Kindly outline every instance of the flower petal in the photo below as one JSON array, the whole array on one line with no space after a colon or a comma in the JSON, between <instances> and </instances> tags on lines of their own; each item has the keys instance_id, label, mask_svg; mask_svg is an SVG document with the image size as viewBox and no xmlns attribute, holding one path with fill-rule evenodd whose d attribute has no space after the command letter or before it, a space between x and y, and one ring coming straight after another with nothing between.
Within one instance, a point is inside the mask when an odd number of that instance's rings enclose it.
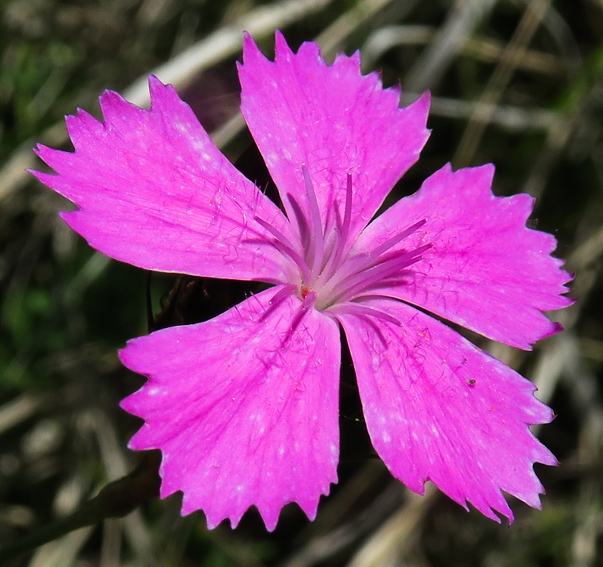
<instances>
[{"instance_id":1,"label":"flower petal","mask_svg":"<svg viewBox=\"0 0 603 567\"><path fill-rule=\"evenodd\" d=\"M361 76L359 52L350 57L339 55L331 66L325 64L315 43L304 43L296 55L291 51L282 35L277 31L274 63L265 59L249 35L244 39L244 64L238 66L242 90L242 112L279 190L290 219L296 218L287 195L291 195L304 212L307 218L311 218L311 209L301 167L306 166L314 186L324 223L337 221L331 217L334 200L343 216L348 173L352 175L354 190L350 236L355 237L374 215L393 186L416 160L429 135L425 127L429 106L429 95L424 96L407 108L399 109L399 89L383 89L377 73Z\"/></svg>"},{"instance_id":2,"label":"flower petal","mask_svg":"<svg viewBox=\"0 0 603 567\"><path fill-rule=\"evenodd\" d=\"M284 281L282 256L269 242L273 237L253 219L256 215L286 234L289 229L286 219L274 204L228 162L215 146L188 106L180 100L172 86L164 86L157 78L149 77L152 110L143 110L127 102L115 92L107 91L99 99L105 122L101 123L81 110L74 116L67 117L67 127L75 148L75 154L38 146L37 153L58 175L32 172L44 183L76 204L81 210L63 214L63 218L95 248L112 257L148 269L211 277L249 280Z\"/></svg>"},{"instance_id":3,"label":"flower petal","mask_svg":"<svg viewBox=\"0 0 603 567\"><path fill-rule=\"evenodd\" d=\"M534 507L540 507L538 495L544 491L532 468L534 462L555 465L557 460L530 432L528 425L551 422L552 411L533 396L534 386L510 368L477 348L448 327L404 303L389 298L366 301L367 306L386 312L401 321L400 325L379 318L376 323L368 317L338 315L345 329L358 379L358 385L368 429L375 449L393 474L414 491L423 494L425 481L430 480L453 500L467 508L467 501L489 518L500 521L494 510L513 520L513 515L502 494L503 490Z\"/></svg>"},{"instance_id":4,"label":"flower petal","mask_svg":"<svg viewBox=\"0 0 603 567\"><path fill-rule=\"evenodd\" d=\"M490 190L495 167L488 165L454 171L447 165L426 180L420 190L410 197L402 199L381 215L359 236L352 253L369 252L418 221L425 220L425 224L395 248L412 250L429 243L432 247L422 253L422 260L403 272L398 282L387 281L368 291L402 299L490 338L519 348L530 349L531 344L560 330L560 326L550 321L542 312L563 308L573 301L561 295L569 290L564 285L572 278L560 268L563 262L550 255L556 247L556 239L548 234L526 228L525 224L533 208L533 200L529 195L521 194L510 197L495 197Z\"/></svg>"},{"instance_id":5,"label":"flower petal","mask_svg":"<svg viewBox=\"0 0 603 567\"><path fill-rule=\"evenodd\" d=\"M340 362L340 342L337 322L312 309L304 311L298 298L292 295L283 298L282 287L277 286L252 297L218 317L197 325L170 328L130 341L119 357L130 370L149 376L149 380L142 389L122 401L122 407L147 421L129 443L134 450L158 448L163 452L161 497L165 497L179 490L184 492L182 514L204 509L210 529L229 517L234 528L247 508L255 503L269 530L274 529L282 506L296 501L312 520L315 516L320 495L329 493L330 483L336 482L339 447L338 412L338 385Z\"/></svg>"}]
</instances>

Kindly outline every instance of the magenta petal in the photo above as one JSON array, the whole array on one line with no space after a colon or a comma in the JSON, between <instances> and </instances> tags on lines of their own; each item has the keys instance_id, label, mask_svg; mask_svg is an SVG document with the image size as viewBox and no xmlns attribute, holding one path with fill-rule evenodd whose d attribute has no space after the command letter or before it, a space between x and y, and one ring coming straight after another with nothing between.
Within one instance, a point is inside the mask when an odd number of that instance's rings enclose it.
<instances>
[{"instance_id":1,"label":"magenta petal","mask_svg":"<svg viewBox=\"0 0 603 567\"><path fill-rule=\"evenodd\" d=\"M235 527L244 513L252 504L257 507L270 531L275 528L281 508L287 503L296 501L312 520L315 516L320 495L329 493L330 483L336 482L339 447L338 412L338 383L340 363L339 329L336 322L314 310L302 311L302 304L296 296L276 296L282 288L278 286L252 297L215 319L197 325L169 328L129 342L119 355L127 367L150 378L142 389L122 401L122 407L147 421L130 442L130 447L137 450L159 448L163 452L161 497L165 497L180 490L184 493L182 513L187 514L199 509L205 512L210 529L227 517ZM269 304L273 296L277 305Z\"/></svg>"},{"instance_id":2,"label":"magenta petal","mask_svg":"<svg viewBox=\"0 0 603 567\"><path fill-rule=\"evenodd\" d=\"M491 190L494 167L490 165L453 172L448 165L430 176L415 194L399 201L373 222L360 236L354 248L356 253L369 252L396 235L399 231L421 220L427 221L422 227L399 244L396 248L412 250L426 244L432 245L410 270L402 274L399 282L386 281L378 287L378 293L402 299L495 340L525 349L538 340L558 331L560 327L543 315L543 311L556 310L571 304L571 299L563 296L568 290L565 284L572 278L560 268L564 262L551 256L556 246L556 239L548 234L526 228L526 221L533 210L533 200L529 195L521 194L510 197L495 197Z\"/></svg>"},{"instance_id":3,"label":"magenta petal","mask_svg":"<svg viewBox=\"0 0 603 567\"><path fill-rule=\"evenodd\" d=\"M58 175L33 172L41 181L76 204L81 210L63 214L63 218L94 247L111 257L148 269L220 278L285 281L280 253L269 242L273 236L253 219L256 215L288 235L289 225L277 207L256 187L234 168L215 146L188 106L180 100L173 87L164 85L150 76L152 110L142 110L129 103L116 93L108 91L99 98L105 122L101 123L83 111L67 118L67 126L76 153L62 152L39 145L37 153Z\"/></svg>"},{"instance_id":4,"label":"magenta petal","mask_svg":"<svg viewBox=\"0 0 603 567\"><path fill-rule=\"evenodd\" d=\"M429 95L424 96L408 108L399 109L399 89L383 89L377 73L361 76L359 52L350 57L340 54L331 66L325 64L315 43L304 43L296 55L291 51L282 35L277 32L275 63L265 59L249 35L244 40L244 64L238 67L242 90L242 112L278 188L290 218L295 217L287 196L291 195L310 219L310 206L302 172L302 164L307 167L325 224L333 210L333 201L339 203L338 209L343 212L346 192L347 176L351 173L354 189L351 236L355 237L374 215L393 186L416 160L428 137L428 132L425 127L429 105Z\"/></svg>"},{"instance_id":5,"label":"magenta petal","mask_svg":"<svg viewBox=\"0 0 603 567\"><path fill-rule=\"evenodd\" d=\"M470 503L486 516L499 521L494 510L513 520L513 515L502 494L501 489L534 507L540 507L539 496L543 489L533 470L533 462L555 465L557 460L530 432L528 425L551 422L553 412L533 396L535 386L510 368L477 348L448 327L396 299L369 300L366 305L385 312L401 321L400 325L380 319L339 314L347 336L358 379L358 384L368 429L375 449L393 474L414 491L423 494L425 481L429 480L454 500L465 507Z\"/></svg>"}]
</instances>

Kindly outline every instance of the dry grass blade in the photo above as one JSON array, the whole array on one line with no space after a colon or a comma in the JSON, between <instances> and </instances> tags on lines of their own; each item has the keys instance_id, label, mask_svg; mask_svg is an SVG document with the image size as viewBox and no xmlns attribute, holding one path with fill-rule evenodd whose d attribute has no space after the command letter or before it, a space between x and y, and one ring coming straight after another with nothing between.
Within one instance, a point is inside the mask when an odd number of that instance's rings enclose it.
<instances>
[{"instance_id":1,"label":"dry grass blade","mask_svg":"<svg viewBox=\"0 0 603 567\"><path fill-rule=\"evenodd\" d=\"M310 567L332 559L351 546L372 530L377 529L380 523L390 516L393 510L401 499L403 491L402 487L396 483L391 483L374 501L361 512L338 528L320 536L314 538L279 567Z\"/></svg>"},{"instance_id":2,"label":"dry grass blade","mask_svg":"<svg viewBox=\"0 0 603 567\"><path fill-rule=\"evenodd\" d=\"M494 106L498 104L507 85L513 73L526 53L528 45L546 13L552 0L532 0L528 6L508 45L502 54L499 62L487 86L479 100L481 104L477 107L466 128L453 160L458 167L469 165L487 125L490 122Z\"/></svg>"},{"instance_id":3,"label":"dry grass blade","mask_svg":"<svg viewBox=\"0 0 603 567\"><path fill-rule=\"evenodd\" d=\"M1 434L27 419L33 416L40 406L39 400L29 394L25 394L0 407L0 434Z\"/></svg>"},{"instance_id":4,"label":"dry grass blade","mask_svg":"<svg viewBox=\"0 0 603 567\"><path fill-rule=\"evenodd\" d=\"M240 52L242 34L246 30L259 40L272 35L275 29L284 28L293 23L320 11L330 4L333 0L286 0L281 2L259 7L242 16L239 20L221 28L166 63L150 71L165 83L171 83L178 89L182 89L192 81L199 73ZM32 141L27 147L19 150L0 171L0 202L24 185L29 178L24 169L35 168L36 159L31 150ZM125 98L138 106L147 106L150 102L147 81L147 73L124 91ZM40 135L39 141L48 145L60 146L68 140L62 121Z\"/></svg>"},{"instance_id":5,"label":"dry grass blade","mask_svg":"<svg viewBox=\"0 0 603 567\"><path fill-rule=\"evenodd\" d=\"M407 492L407 502L372 535L360 548L347 567L397 567L403 563L402 558L406 556L416 542L417 536L421 529L422 522L437 496L437 491L433 485L427 484L425 488L425 494L420 496L411 492Z\"/></svg>"},{"instance_id":6,"label":"dry grass blade","mask_svg":"<svg viewBox=\"0 0 603 567\"><path fill-rule=\"evenodd\" d=\"M376 61L386 52L392 48L404 45L422 45L431 43L433 37L436 33L436 28L425 25L393 25L379 28L369 36L362 49L363 57L363 66L367 68L373 68ZM495 63L500 59L504 49L504 44L499 41L480 37L470 37L457 47L460 53L484 62ZM558 57L551 54L537 51L527 51L524 56L518 64L518 68L526 71L556 76L564 72L564 62Z\"/></svg>"},{"instance_id":7,"label":"dry grass blade","mask_svg":"<svg viewBox=\"0 0 603 567\"><path fill-rule=\"evenodd\" d=\"M287 0L285 1L257 7L235 22L220 29L151 72L165 83L173 84L177 90L184 88L202 71L240 52L242 35L245 30L259 40L273 35L275 29L284 28L323 9L334 0ZM149 97L146 74L124 91L124 97L139 106L149 105Z\"/></svg>"},{"instance_id":8,"label":"dry grass blade","mask_svg":"<svg viewBox=\"0 0 603 567\"><path fill-rule=\"evenodd\" d=\"M491 114L490 121L505 130L513 132L519 132L533 130L542 130L546 132L557 132L564 121L557 113L542 109L528 109L515 106L489 104L442 97L432 96L431 101L430 114L460 120L465 120L478 113L483 112ZM400 97L403 105L410 104L416 100L421 94L413 92L403 92Z\"/></svg>"},{"instance_id":9,"label":"dry grass blade","mask_svg":"<svg viewBox=\"0 0 603 567\"><path fill-rule=\"evenodd\" d=\"M317 36L315 40L322 48L322 53L328 58L333 57L337 52L342 50L344 46L342 44L347 37L356 29L372 18L380 11L387 7L394 0L359 0L356 5L345 12ZM408 3L413 3L417 0L412 0Z\"/></svg>"},{"instance_id":10,"label":"dry grass blade","mask_svg":"<svg viewBox=\"0 0 603 567\"><path fill-rule=\"evenodd\" d=\"M85 527L73 532L58 540L52 542L43 546L37 550L32 559L29 567L65 567L73 565L81 549L86 543L92 534L94 527Z\"/></svg>"},{"instance_id":11,"label":"dry grass blade","mask_svg":"<svg viewBox=\"0 0 603 567\"><path fill-rule=\"evenodd\" d=\"M442 76L444 72L466 43L472 32L494 7L496 0L457 0L452 8L446 21L437 33L432 43L418 60L403 81L405 88L420 92L435 86Z\"/></svg>"}]
</instances>

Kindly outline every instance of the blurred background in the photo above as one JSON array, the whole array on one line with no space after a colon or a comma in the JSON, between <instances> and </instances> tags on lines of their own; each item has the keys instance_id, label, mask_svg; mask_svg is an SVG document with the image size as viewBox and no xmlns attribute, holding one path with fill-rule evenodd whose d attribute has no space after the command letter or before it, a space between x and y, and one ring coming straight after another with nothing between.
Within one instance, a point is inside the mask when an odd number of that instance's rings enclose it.
<instances>
[{"instance_id":1,"label":"blurred background","mask_svg":"<svg viewBox=\"0 0 603 567\"><path fill-rule=\"evenodd\" d=\"M180 518L180 496L149 500L128 516L80 529L10 563L35 567L302 566L603 566L603 407L601 398L603 351L603 130L603 0L289 0L266 2L247 0L0 0L0 544L8 544L76 510L108 483L130 472L142 458L125 447L141 422L119 409L118 402L143 382L120 366L115 352L127 339L148 332L147 286L155 314L176 280L111 261L92 250L59 219L56 212L73 208L23 171L43 167L30 150L36 142L69 149L63 117L81 107L99 116L97 97L105 88L115 89L137 104L147 105L146 76L152 72L175 86L232 161L248 155L251 140L238 113L239 89L234 61L240 59L242 30L250 31L266 55L273 56L274 29L281 29L294 49L304 40L318 41L328 62L337 52L361 50L365 72L380 68L385 86L402 83L404 105L429 88L432 92L431 137L420 159L396 189L395 198L414 192L424 178L450 160L456 168L490 162L496 163L495 193L504 196L526 191L538 199L530 225L557 235L557 254L576 275L571 295L579 299L569 310L551 316L565 325L565 333L540 342L530 354L470 337L539 385L539 398L553 407L558 417L537 433L562 462L558 468L536 467L547 491L541 512L512 500L516 521L510 528L465 510L434 490L419 498L393 479L379 460L370 458L361 417L342 411L343 449L339 483L321 503L316 521L311 524L294 504L285 508L276 531L267 534L255 509L246 514L237 531L224 524L208 532L202 512Z\"/></svg>"}]
</instances>

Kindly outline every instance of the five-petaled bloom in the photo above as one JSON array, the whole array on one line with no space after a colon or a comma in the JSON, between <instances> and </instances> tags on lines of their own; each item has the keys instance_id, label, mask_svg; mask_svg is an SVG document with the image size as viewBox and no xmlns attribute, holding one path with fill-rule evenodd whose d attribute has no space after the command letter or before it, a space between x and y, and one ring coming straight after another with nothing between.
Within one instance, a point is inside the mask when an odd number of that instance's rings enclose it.
<instances>
[{"instance_id":1,"label":"five-petaled bloom","mask_svg":"<svg viewBox=\"0 0 603 567\"><path fill-rule=\"evenodd\" d=\"M341 324L350 346L366 423L374 448L395 477L420 494L428 479L466 509L468 501L489 518L500 521L495 511L513 520L502 490L537 508L542 487L533 470L534 462L555 465L556 459L530 432L529 425L550 422L553 412L534 397L534 386L507 366L483 352L427 312L504 343L524 349L561 328L542 314L570 304L564 294L569 277L552 254L555 238L524 226L534 204L527 194L498 198L491 193L492 165L453 172L448 164L432 175L414 195L401 200L372 221L393 186L415 161L427 139L428 94L402 109L397 88L383 89L377 74L361 76L359 54L338 56L329 67L314 43L306 43L294 54L277 32L275 62L265 59L249 35L244 38L244 63L239 66L243 114L281 196L284 213L225 159L173 88L150 77L151 110L141 110L111 91L100 98L104 124L81 111L66 120L75 153L39 146L36 153L58 174L34 173L44 183L76 204L79 210L62 214L66 222L95 248L112 257L146 269L228 279L265 282L272 285L214 319L199 324L168 328L129 342L120 355L125 366L148 377L148 382L121 405L146 421L129 444L135 450L161 449L161 497L183 491L183 515L202 508L210 529L228 517L234 527L248 508L255 505L271 531L284 504L295 502L313 519L320 498L336 480L339 451L338 394Z\"/></svg>"}]
</instances>

